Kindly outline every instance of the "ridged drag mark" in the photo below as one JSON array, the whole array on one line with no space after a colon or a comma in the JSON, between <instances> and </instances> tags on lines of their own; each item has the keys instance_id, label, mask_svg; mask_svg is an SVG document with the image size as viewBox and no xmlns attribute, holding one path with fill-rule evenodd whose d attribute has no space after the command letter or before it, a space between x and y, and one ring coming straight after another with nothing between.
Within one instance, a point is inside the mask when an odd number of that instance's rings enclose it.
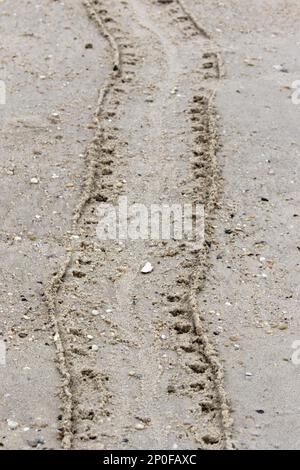
<instances>
[{"instance_id":1,"label":"ridged drag mark","mask_svg":"<svg viewBox=\"0 0 300 470\"><path fill-rule=\"evenodd\" d=\"M195 331L201 341L202 353L210 367L212 371L216 393L216 399L221 415L221 424L223 436L224 448L232 449L231 431L232 421L230 414L230 409L224 387L224 373L216 351L212 345L203 325L204 319L199 315L198 294L204 286L209 265L208 261L213 231L211 219L218 202L220 191L220 176L217 159L217 153L219 146L218 132L216 122L216 114L213 103L216 92L212 92L209 97L204 94L194 96L191 111L192 124L195 135L194 150L194 177L196 181L200 181L200 185L195 187L195 194L197 201L204 205L205 209L205 245L202 251L196 257L195 269L191 270L188 300L188 304L192 315Z\"/></svg>"},{"instance_id":2,"label":"ridged drag mark","mask_svg":"<svg viewBox=\"0 0 300 470\"><path fill-rule=\"evenodd\" d=\"M185 34L190 37L194 36L199 35L206 39L210 39L210 35L205 28L200 25L198 21L196 21L192 13L188 9L184 1L182 0L167 1L159 0L152 0L153 4L161 3L165 7L176 24L182 24L182 28Z\"/></svg>"},{"instance_id":3,"label":"ridged drag mark","mask_svg":"<svg viewBox=\"0 0 300 470\"><path fill-rule=\"evenodd\" d=\"M50 281L45 291L45 300L48 307L50 319L53 329L57 355L57 366L62 378L61 391L61 411L60 432L63 449L70 449L72 446L73 432L73 417L74 403L72 387L72 378L66 355L66 337L64 325L60 320L59 309L56 300L58 293L61 288L64 279L69 269L72 264L72 260L75 249L75 244L71 236L66 247L67 254L65 260L60 268ZM111 74L100 91L96 109L94 113L93 121L96 127L95 137L89 145L86 150L85 160L87 169L80 200L74 212L72 219L72 233L75 233L77 227L86 206L92 197L95 184L96 173L99 145L103 139L103 135L101 123L101 119L109 94L117 79L121 74L121 61L119 48L115 39L106 27L99 14L96 13L90 1L85 0L84 4L87 9L89 15L97 24L102 34L109 41L113 55L113 65Z\"/></svg>"},{"instance_id":4,"label":"ridged drag mark","mask_svg":"<svg viewBox=\"0 0 300 470\"><path fill-rule=\"evenodd\" d=\"M208 39L210 39L210 34L200 25L198 21L196 21L194 17L189 11L185 4L184 0L176 0L176 2L180 7L185 15L187 16L189 20L195 28L200 34L201 35Z\"/></svg>"},{"instance_id":5,"label":"ridged drag mark","mask_svg":"<svg viewBox=\"0 0 300 470\"><path fill-rule=\"evenodd\" d=\"M204 287L209 266L209 251L212 241L213 228L211 219L216 208L220 192L220 176L217 159L217 154L219 147L219 143L215 109L213 103L217 91L217 87L208 94L203 90L198 94L194 96L190 110L192 131L195 135L193 150L194 159L193 164L193 171L194 179L201 184L196 185L193 192L194 202L203 204L205 208L205 242L202 250L195 250L195 255L187 283L183 278L184 296L177 308L173 309L173 316L191 317L197 338L198 350L202 359L198 365L192 364L191 368L197 373L201 372L207 374L205 363L209 366L215 392L208 403L204 404L203 410L208 409L212 410L217 409L220 414L221 439L223 449L234 449L231 434L232 422L229 404L224 387L224 372L216 351L211 342L203 324L205 320L199 313L198 294ZM212 62L205 62L203 68L213 70L214 74L203 77L221 80L225 75L224 66L220 52L208 52L203 54L203 58ZM197 31L207 39L211 39L211 37L188 10L183 0L176 0L176 2ZM214 433L207 434L205 444L209 446L217 443L219 439ZM185 346L187 353L193 353L195 346Z\"/></svg>"},{"instance_id":6,"label":"ridged drag mark","mask_svg":"<svg viewBox=\"0 0 300 470\"><path fill-rule=\"evenodd\" d=\"M205 61L202 66L202 68L207 71L204 75L204 79L217 79L219 80L225 77L225 69L222 57L219 52L206 52L203 54L203 58Z\"/></svg>"}]
</instances>

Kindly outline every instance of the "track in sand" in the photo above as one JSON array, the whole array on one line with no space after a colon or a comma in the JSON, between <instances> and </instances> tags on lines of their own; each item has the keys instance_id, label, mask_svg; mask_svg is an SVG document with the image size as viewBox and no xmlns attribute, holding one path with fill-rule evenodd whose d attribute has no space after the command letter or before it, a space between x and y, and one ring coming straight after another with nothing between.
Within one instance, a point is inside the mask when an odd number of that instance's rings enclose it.
<instances>
[{"instance_id":1,"label":"track in sand","mask_svg":"<svg viewBox=\"0 0 300 470\"><path fill-rule=\"evenodd\" d=\"M79 203L74 213L72 232L66 248L66 260L49 284L46 294L57 351L57 363L62 376L60 428L63 448L88 449L198 448L207 449L231 448L229 409L223 387L222 369L201 321L201 309L197 301L197 294L204 284L209 262L213 215L217 203L220 181L217 165L218 135L213 101L216 88L223 74L221 59L210 36L188 11L183 1L163 2L146 0L108 1L85 1L87 13L107 42L111 52L111 72L100 91L92 124L95 134L86 151L86 174ZM102 202L117 204L119 196L126 196L129 204L140 203L148 207L152 204L189 203L203 204L205 209L205 242L202 248L195 242L172 240L101 241L97 238L98 208ZM146 276L141 274L140 269L149 260L155 269Z\"/></svg>"}]
</instances>

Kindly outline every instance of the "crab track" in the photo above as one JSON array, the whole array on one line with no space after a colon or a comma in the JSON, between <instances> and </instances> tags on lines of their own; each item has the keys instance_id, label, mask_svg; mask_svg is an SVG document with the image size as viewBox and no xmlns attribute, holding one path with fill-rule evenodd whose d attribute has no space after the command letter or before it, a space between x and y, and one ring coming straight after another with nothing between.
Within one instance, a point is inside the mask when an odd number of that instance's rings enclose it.
<instances>
[{"instance_id":1,"label":"crab track","mask_svg":"<svg viewBox=\"0 0 300 470\"><path fill-rule=\"evenodd\" d=\"M192 119L192 130L195 137L195 145L193 149L194 159L193 165L196 184L194 191L197 202L203 204L205 208L205 245L203 251L197 252L189 278L187 297L187 303L192 319L195 333L199 339L199 349L211 372L214 383L215 393L212 402L220 414L224 448L232 449L231 432L232 423L228 401L223 384L223 370L216 352L205 329L205 318L199 314L199 292L204 288L207 271L209 267L209 248L212 242L213 228L213 216L217 205L220 188L220 174L218 169L217 154L219 144L215 110L212 103L214 93L207 95L203 94L195 95L190 111ZM200 191L204 187L206 191Z\"/></svg>"},{"instance_id":2,"label":"crab track","mask_svg":"<svg viewBox=\"0 0 300 470\"><path fill-rule=\"evenodd\" d=\"M76 284L76 279L86 275L87 269L93 270L97 265L97 261L92 261L96 246L88 240L93 234L97 220L95 216L95 204L99 202L114 201L118 194L112 187L111 177L119 156L116 150L115 140L118 133L115 123L122 106L122 100L128 93L138 65L138 54L131 40L132 33L120 29L116 14L110 14L110 1L84 1L89 17L97 24L102 35L109 43L112 59L112 69L105 85L100 91L92 125L95 129L95 137L86 149L86 175L80 200L74 212L71 237L66 247L66 260L50 282L45 294L53 327L58 367L62 377L61 395L62 411L60 418L60 430L63 448L77 447L77 442L92 441L98 437L94 427L100 426L107 412L107 405L112 399L107 382L108 378L105 374L97 372L93 355L86 348L86 336L93 322L83 313L84 307L77 307L80 317L71 306L71 302L64 304L66 298L78 295L80 288ZM224 74L221 58L218 52L210 52L215 49L210 40L207 44L208 51L203 54L203 69L199 72L209 86L195 94L187 114L194 137L192 166L194 186L189 194L193 201L206 205L206 242L204 250L193 252L192 256L188 254L182 268L182 274L176 281L181 290L180 298L170 295L168 300L172 303L168 323L178 336L178 346L184 353L185 366L194 377L187 391L196 404L199 391L206 397L200 403L200 413L208 415L218 429L217 434L208 432L201 444L205 448L232 448L230 431L231 423L229 408L223 385L223 372L217 355L204 328L198 305L198 295L204 284L209 263L208 258L212 234L211 221L218 198L220 177L217 166L218 135L213 101L215 93L215 84ZM168 14L174 23L183 25L182 34L186 37L200 36L207 40L210 36L188 11L183 1L179 0L165 7L164 14ZM90 309L88 294L80 293L84 306ZM97 252L100 260L103 253Z\"/></svg>"},{"instance_id":3,"label":"crab track","mask_svg":"<svg viewBox=\"0 0 300 470\"><path fill-rule=\"evenodd\" d=\"M179 280L186 287L180 303L173 308L171 314L177 318L192 320L195 334L199 340L192 340L190 344L197 343L199 355L209 368L214 385L215 391L210 400L203 403L203 411L207 408L220 412L220 425L224 449L233 449L231 434L232 422L229 403L223 384L223 369L216 352L204 326L205 318L199 314L199 293L205 286L206 273L209 268L209 248L212 242L213 228L212 221L219 197L221 176L218 168L217 155L219 144L215 110L213 104L219 82L225 75L223 60L212 40L207 45L207 51L203 53L203 62L202 67L205 71L202 79L208 82L208 86L199 90L199 94L194 96L193 101L189 110L192 131L195 137L192 150L194 157L192 164L194 180L196 184L191 195L194 203L202 203L205 208L205 245L203 250L197 251L195 257L190 263L191 270L185 278ZM188 9L183 0L176 0L175 5L172 3L165 8L175 24L179 26L185 36L192 37L198 34L209 40L211 36ZM208 435L208 443L214 444L214 439L210 440ZM209 84L210 79L214 81L213 86ZM195 350L191 346L189 350Z\"/></svg>"},{"instance_id":4,"label":"crab track","mask_svg":"<svg viewBox=\"0 0 300 470\"><path fill-rule=\"evenodd\" d=\"M188 21L191 23L198 33L204 36L205 38L210 39L210 35L206 30L206 29L201 26L198 21L194 18L193 14L189 12L185 4L184 0L176 0L176 2L179 6L183 12L186 16Z\"/></svg>"},{"instance_id":5,"label":"crab track","mask_svg":"<svg viewBox=\"0 0 300 470\"><path fill-rule=\"evenodd\" d=\"M232 434L232 422L229 402L224 387L224 376L223 369L212 343L205 329L205 319L199 312L199 293L205 286L206 274L209 268L209 248L212 242L214 213L217 206L221 188L220 182L221 178L217 160L217 153L219 149L219 143L215 109L213 103L220 80L225 77L225 72L223 60L215 45L210 41L207 51L203 53L203 68L209 71L204 73L204 81L212 79L217 81L212 87L208 86L199 90L199 94L195 95L189 111L192 131L194 137L194 145L192 149L194 157L192 164L194 180L196 184L193 191L193 202L203 204L205 208L205 247L200 251L196 251L195 259L191 263L191 269L188 276L188 281L184 279L186 286L185 292L180 303L173 310L173 315L181 314L181 319L185 317L192 320L195 334L198 338L198 352L203 361L209 368L214 385L215 391L210 401L204 403L204 408L216 409L220 413L220 417L223 445L224 449L233 449ZM184 33L191 37L198 33L207 39L211 39L211 35L199 23L188 9L183 0L176 0L177 8L171 3L168 10L177 20L177 25L186 21L191 23L192 27L184 27ZM184 14L183 18L179 12L179 7Z\"/></svg>"},{"instance_id":6,"label":"crab track","mask_svg":"<svg viewBox=\"0 0 300 470\"><path fill-rule=\"evenodd\" d=\"M59 270L50 281L45 293L45 299L49 312L54 334L54 340L57 352L57 366L62 378L61 391L61 412L59 429L63 449L71 449L76 424L75 409L77 404L74 397L74 381L72 377L72 368L70 364L70 355L67 351L70 347L70 330L66 326L66 316L63 316L57 298L67 274L73 266L73 258L81 242L74 242L73 236L78 230L78 226L86 207L93 198L97 200L105 199L98 190L96 182L101 165L105 167L110 166L113 148L104 146L108 139L102 121L115 114L115 110L119 103L116 97L124 91L117 87L118 83L130 82L132 77L123 78L126 61L122 65L121 56L127 57L123 50L129 47L128 43L120 44L117 39L106 26L106 22L113 22L104 6L98 13L94 6L99 6L102 2L92 2L85 0L84 4L91 19L96 22L102 35L109 43L112 55L112 70L109 77L99 93L97 105L93 118L93 126L96 130L94 138L87 148L85 157L86 163L86 175L78 205L75 209L72 221L72 234L66 246L66 258ZM99 377L92 377L96 390ZM87 368L85 372L87 377L92 375Z\"/></svg>"},{"instance_id":7,"label":"crab track","mask_svg":"<svg viewBox=\"0 0 300 470\"><path fill-rule=\"evenodd\" d=\"M189 11L184 1L185 0L176 0L173 2L167 3L163 6L167 12L173 25L176 27L180 26L179 27L186 37L191 37L197 35L201 35L203 38L210 39L211 36L207 30L195 19L193 14ZM157 4L156 0L151 0L154 5Z\"/></svg>"}]
</instances>

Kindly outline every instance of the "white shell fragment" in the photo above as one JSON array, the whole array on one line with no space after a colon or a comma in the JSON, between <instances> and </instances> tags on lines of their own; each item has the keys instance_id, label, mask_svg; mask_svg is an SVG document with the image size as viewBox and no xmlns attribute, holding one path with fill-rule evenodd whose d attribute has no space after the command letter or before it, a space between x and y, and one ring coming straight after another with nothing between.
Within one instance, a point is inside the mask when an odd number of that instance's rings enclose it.
<instances>
[{"instance_id":1,"label":"white shell fragment","mask_svg":"<svg viewBox=\"0 0 300 470\"><path fill-rule=\"evenodd\" d=\"M153 271L153 267L150 262L146 262L146 263L142 269L141 268L141 273L146 274L147 274Z\"/></svg>"}]
</instances>

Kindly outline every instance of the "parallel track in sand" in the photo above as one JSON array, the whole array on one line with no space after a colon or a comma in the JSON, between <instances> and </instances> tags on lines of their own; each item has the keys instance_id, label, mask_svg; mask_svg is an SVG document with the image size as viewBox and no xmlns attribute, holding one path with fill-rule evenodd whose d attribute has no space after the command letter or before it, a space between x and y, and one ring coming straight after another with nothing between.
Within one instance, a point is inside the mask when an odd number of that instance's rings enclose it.
<instances>
[{"instance_id":1,"label":"parallel track in sand","mask_svg":"<svg viewBox=\"0 0 300 470\"><path fill-rule=\"evenodd\" d=\"M60 429L63 449L195 448L212 449L232 448L230 412L223 386L223 373L216 353L205 330L198 294L204 286L209 259L214 211L217 204L220 182L217 161L218 135L213 102L216 88L223 75L221 58L208 34L181 0L164 5L153 0L85 0L87 13L109 44L112 61L112 71L100 93L93 119L95 135L86 152L86 177L82 187L82 194L74 214L72 232L65 262L50 282L46 294L57 351L57 363L62 377ZM127 196L129 203L200 203L204 205L206 216L204 249L195 243L171 240L165 242L146 240L117 242L99 240L96 234L97 208L101 202L117 203L120 195ZM155 271L145 277L139 270L147 260L152 262Z\"/></svg>"}]
</instances>

